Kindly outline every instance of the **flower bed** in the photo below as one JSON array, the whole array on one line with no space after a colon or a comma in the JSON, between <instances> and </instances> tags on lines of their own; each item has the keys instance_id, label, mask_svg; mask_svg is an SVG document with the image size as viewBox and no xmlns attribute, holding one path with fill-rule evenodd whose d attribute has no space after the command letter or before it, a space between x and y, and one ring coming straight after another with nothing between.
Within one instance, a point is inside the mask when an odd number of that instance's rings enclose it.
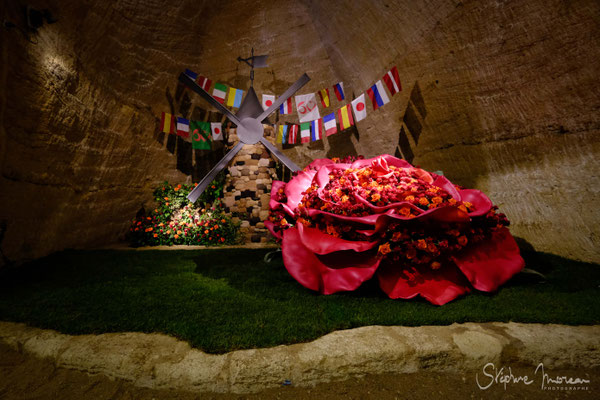
<instances>
[{"instance_id":1,"label":"flower bed","mask_svg":"<svg viewBox=\"0 0 600 400\"><path fill-rule=\"evenodd\" d=\"M281 240L285 266L292 276L305 287L327 294L355 289L365 281L376 276L382 289L392 298L411 298L420 295L435 304L443 304L471 290L493 291L524 267L516 242L507 229L509 222L481 191L456 187L445 177L416 168L405 161L388 155L375 158L344 162L325 159L316 160L287 183L277 181L272 184L269 221L264 223L276 238Z\"/></svg>"},{"instance_id":2,"label":"flower bed","mask_svg":"<svg viewBox=\"0 0 600 400\"><path fill-rule=\"evenodd\" d=\"M222 210L220 201L223 191L223 181L215 180L207 189L196 203L192 203L187 200L187 195L196 185L180 185L173 186L165 182L153 192L157 207L148 215L141 215L132 221L128 237L132 246L185 245L212 245L237 243L239 239L239 224L233 223L231 217Z\"/></svg>"}]
</instances>

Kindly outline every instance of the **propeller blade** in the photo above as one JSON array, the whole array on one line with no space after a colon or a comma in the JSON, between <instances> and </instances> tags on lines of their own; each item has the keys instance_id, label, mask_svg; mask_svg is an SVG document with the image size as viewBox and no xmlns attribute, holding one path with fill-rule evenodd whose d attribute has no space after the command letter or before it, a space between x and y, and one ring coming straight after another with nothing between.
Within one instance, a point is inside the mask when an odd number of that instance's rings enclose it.
<instances>
[{"instance_id":1,"label":"propeller blade","mask_svg":"<svg viewBox=\"0 0 600 400\"><path fill-rule=\"evenodd\" d=\"M305 72L297 81L284 92L280 97L276 99L274 103L257 118L258 121L262 121L275 111L282 104L290 97L293 95L310 80L309 76Z\"/></svg>"},{"instance_id":2,"label":"propeller blade","mask_svg":"<svg viewBox=\"0 0 600 400\"><path fill-rule=\"evenodd\" d=\"M212 105L219 111L227 116L229 120L237 126L241 125L240 121L230 110L225 107L213 97L205 90L201 87L193 80L182 72L179 77L179 81L181 82L192 90L197 93Z\"/></svg>"},{"instance_id":3,"label":"propeller blade","mask_svg":"<svg viewBox=\"0 0 600 400\"><path fill-rule=\"evenodd\" d=\"M224 169L235 155L240 151L244 144L240 141L214 166L211 170L198 184L189 194L187 197L189 201L194 202L199 198L206 188L215 178L220 171Z\"/></svg>"},{"instance_id":4,"label":"propeller blade","mask_svg":"<svg viewBox=\"0 0 600 400\"><path fill-rule=\"evenodd\" d=\"M273 154L289 169L293 172L301 170L298 166L282 153L265 138L264 137L259 141Z\"/></svg>"}]
</instances>

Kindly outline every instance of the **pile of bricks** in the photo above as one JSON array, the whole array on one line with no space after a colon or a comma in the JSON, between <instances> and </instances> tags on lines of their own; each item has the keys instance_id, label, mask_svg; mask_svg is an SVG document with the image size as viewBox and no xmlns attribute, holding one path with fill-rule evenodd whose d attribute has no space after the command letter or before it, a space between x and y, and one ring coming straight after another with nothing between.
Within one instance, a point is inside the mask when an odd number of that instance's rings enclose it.
<instances>
[{"instance_id":1,"label":"pile of bricks","mask_svg":"<svg viewBox=\"0 0 600 400\"><path fill-rule=\"evenodd\" d=\"M245 242L264 243L272 239L263 222L268 218L271 186L273 179L277 179L276 170L276 162L262 144L258 143L253 145L246 144L230 163L226 180L223 200L226 212L230 213L236 222L241 222L241 231ZM275 130L269 126L265 126L265 137L274 144L275 138ZM238 138L235 129L229 129L228 144L232 145L238 142Z\"/></svg>"}]
</instances>

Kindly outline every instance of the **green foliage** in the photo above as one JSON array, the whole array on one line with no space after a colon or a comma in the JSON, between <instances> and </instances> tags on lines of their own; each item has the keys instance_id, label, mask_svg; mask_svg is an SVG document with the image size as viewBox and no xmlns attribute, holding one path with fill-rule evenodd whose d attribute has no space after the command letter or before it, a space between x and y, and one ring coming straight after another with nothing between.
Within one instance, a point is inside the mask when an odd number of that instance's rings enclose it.
<instances>
[{"instance_id":1,"label":"green foliage","mask_svg":"<svg viewBox=\"0 0 600 400\"><path fill-rule=\"evenodd\" d=\"M187 198L188 194L196 186L179 184L175 186L165 182L153 191L156 208L148 215L142 215L133 220L129 231L128 238L132 246L184 245L212 245L237 243L239 239L239 224L233 223L231 217L222 210L220 200L223 194L225 177L222 173L208 187L196 203L191 203Z\"/></svg>"},{"instance_id":2,"label":"green foliage","mask_svg":"<svg viewBox=\"0 0 600 400\"><path fill-rule=\"evenodd\" d=\"M0 320L20 322L69 334L96 334L108 332L161 332L188 341L194 346L212 353L309 341L335 330L371 325L443 325L466 322L509 321L535 323L600 324L600 265L574 261L548 254L524 255L528 267L543 273L547 280L521 273L493 294L475 292L442 306L436 306L418 298L410 300L389 299L372 280L355 291L330 295L320 295L301 286L287 272L280 258L270 263L264 263L265 249L215 249L199 250L147 251L65 251L35 261L0 276Z\"/></svg>"}]
</instances>

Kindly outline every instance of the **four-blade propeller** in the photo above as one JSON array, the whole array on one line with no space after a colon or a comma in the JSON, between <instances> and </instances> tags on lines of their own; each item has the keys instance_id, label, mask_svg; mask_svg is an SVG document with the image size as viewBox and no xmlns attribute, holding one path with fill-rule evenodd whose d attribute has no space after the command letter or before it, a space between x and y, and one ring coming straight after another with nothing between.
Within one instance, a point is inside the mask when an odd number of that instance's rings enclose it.
<instances>
[{"instance_id":1,"label":"four-blade propeller","mask_svg":"<svg viewBox=\"0 0 600 400\"><path fill-rule=\"evenodd\" d=\"M254 144L260 142L286 166L292 171L297 171L301 169L264 138L263 122L282 104L293 95L310 80L307 74L303 75L279 97L275 101L267 110L263 109L252 86L250 88L239 109L236 116L189 77L182 73L179 77L179 81L201 96L222 113L226 115L231 122L237 126L237 134L240 140L210 171L189 194L187 198L192 202L196 201L206 188L215 178L220 171L224 169L235 155L240 151L244 144Z\"/></svg>"}]
</instances>

